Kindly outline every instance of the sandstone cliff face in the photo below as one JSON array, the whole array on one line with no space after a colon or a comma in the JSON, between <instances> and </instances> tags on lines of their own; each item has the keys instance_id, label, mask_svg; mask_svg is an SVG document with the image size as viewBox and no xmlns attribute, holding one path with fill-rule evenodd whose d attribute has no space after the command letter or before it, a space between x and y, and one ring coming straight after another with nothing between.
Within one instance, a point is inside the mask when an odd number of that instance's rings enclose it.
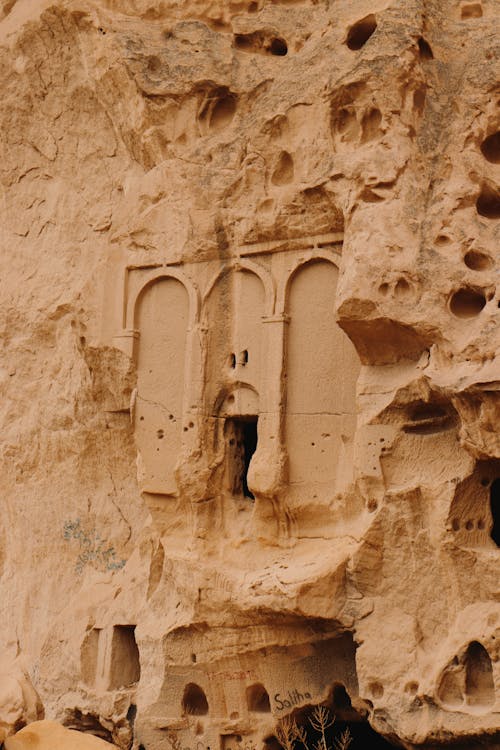
<instances>
[{"instance_id":1,"label":"sandstone cliff face","mask_svg":"<svg viewBox=\"0 0 500 750\"><path fill-rule=\"evenodd\" d=\"M499 603L500 508L499 285L500 151L498 5L494 0L3 0L0 5L2 99L1 406L4 511L0 523L0 572L3 651L22 660L50 718L134 750L276 747L276 724L291 714L305 725L313 705L327 704L341 726L350 725L355 748L389 738L408 747L450 742L497 744L500 719Z\"/></svg>"}]
</instances>

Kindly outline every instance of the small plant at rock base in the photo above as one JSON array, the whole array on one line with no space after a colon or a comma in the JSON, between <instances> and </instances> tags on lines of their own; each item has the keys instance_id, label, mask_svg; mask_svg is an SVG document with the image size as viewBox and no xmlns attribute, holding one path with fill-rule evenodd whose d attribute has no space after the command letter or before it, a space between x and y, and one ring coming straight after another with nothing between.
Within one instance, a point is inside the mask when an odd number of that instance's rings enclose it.
<instances>
[{"instance_id":1,"label":"small plant at rock base","mask_svg":"<svg viewBox=\"0 0 500 750\"><path fill-rule=\"evenodd\" d=\"M353 741L353 738L348 727L330 742L327 737L327 730L334 726L336 717L330 713L326 707L320 705L315 707L309 719L310 726L317 738L313 740L309 735L305 725L298 725L295 718L288 716L284 717L278 722L275 732L276 739L284 750L298 750L301 746L305 750L348 750Z\"/></svg>"},{"instance_id":2,"label":"small plant at rock base","mask_svg":"<svg viewBox=\"0 0 500 750\"><path fill-rule=\"evenodd\" d=\"M340 735L339 737L335 738L334 742L335 750L347 750L352 743L353 739L350 733L349 728L346 728Z\"/></svg>"}]
</instances>

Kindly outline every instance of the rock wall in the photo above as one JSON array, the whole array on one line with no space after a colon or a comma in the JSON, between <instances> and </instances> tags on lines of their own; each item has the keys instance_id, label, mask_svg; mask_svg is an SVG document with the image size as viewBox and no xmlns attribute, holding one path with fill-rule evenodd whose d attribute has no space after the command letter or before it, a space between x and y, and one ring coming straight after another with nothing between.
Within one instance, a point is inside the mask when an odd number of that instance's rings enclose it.
<instances>
[{"instance_id":1,"label":"rock wall","mask_svg":"<svg viewBox=\"0 0 500 750\"><path fill-rule=\"evenodd\" d=\"M500 152L498 4L491 0L4 0L0 2L1 149L1 445L4 511L0 520L0 593L3 606L2 648L9 658L22 658L48 717L128 749L277 750L289 717L305 728L314 706L324 705L353 736L352 747L384 747L384 738L406 746L497 747L500 740L499 581L500 513L499 284Z\"/></svg>"}]
</instances>

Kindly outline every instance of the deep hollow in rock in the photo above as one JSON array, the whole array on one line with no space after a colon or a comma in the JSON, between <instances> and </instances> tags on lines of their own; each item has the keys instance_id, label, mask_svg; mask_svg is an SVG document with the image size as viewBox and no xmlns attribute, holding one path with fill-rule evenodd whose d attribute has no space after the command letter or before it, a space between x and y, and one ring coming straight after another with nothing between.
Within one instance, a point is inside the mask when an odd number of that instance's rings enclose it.
<instances>
[{"instance_id":1,"label":"deep hollow in rock","mask_svg":"<svg viewBox=\"0 0 500 750\"><path fill-rule=\"evenodd\" d=\"M493 262L490 256L486 254L479 251L474 250L470 250L465 254L464 258L464 262L466 266L472 270L478 271L482 271L487 270L491 268Z\"/></svg>"},{"instance_id":2,"label":"deep hollow in rock","mask_svg":"<svg viewBox=\"0 0 500 750\"><path fill-rule=\"evenodd\" d=\"M489 162L497 164L500 163L500 131L497 131L489 136L482 142L481 147L481 151L484 156Z\"/></svg>"},{"instance_id":3,"label":"deep hollow in rock","mask_svg":"<svg viewBox=\"0 0 500 750\"><path fill-rule=\"evenodd\" d=\"M500 218L500 193L495 189L487 185L484 185L478 198L476 204L477 212L482 216L491 219L495 219Z\"/></svg>"},{"instance_id":4,"label":"deep hollow in rock","mask_svg":"<svg viewBox=\"0 0 500 750\"><path fill-rule=\"evenodd\" d=\"M357 22L352 26L350 28L347 35L346 43L349 49L355 51L362 48L374 33L377 27L377 22L374 14L370 14Z\"/></svg>"},{"instance_id":5,"label":"deep hollow in rock","mask_svg":"<svg viewBox=\"0 0 500 750\"><path fill-rule=\"evenodd\" d=\"M471 288L464 287L453 294L450 301L450 310L457 318L473 318L480 314L486 303L486 297L484 293Z\"/></svg>"},{"instance_id":6,"label":"deep hollow in rock","mask_svg":"<svg viewBox=\"0 0 500 750\"><path fill-rule=\"evenodd\" d=\"M207 715L209 711L209 705L204 690L198 685L194 683L190 683L185 686L182 702L182 709L184 714L187 715L200 716Z\"/></svg>"}]
</instances>

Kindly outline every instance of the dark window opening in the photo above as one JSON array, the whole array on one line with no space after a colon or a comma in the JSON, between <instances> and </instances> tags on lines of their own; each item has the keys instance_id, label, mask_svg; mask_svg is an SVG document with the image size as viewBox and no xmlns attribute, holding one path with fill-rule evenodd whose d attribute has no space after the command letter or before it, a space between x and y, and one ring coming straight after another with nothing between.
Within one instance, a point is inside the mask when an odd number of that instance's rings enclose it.
<instances>
[{"instance_id":1,"label":"dark window opening","mask_svg":"<svg viewBox=\"0 0 500 750\"><path fill-rule=\"evenodd\" d=\"M258 683L247 687L246 694L248 710L252 712L263 713L270 713L271 711L270 701L268 692L262 684Z\"/></svg>"},{"instance_id":2,"label":"dark window opening","mask_svg":"<svg viewBox=\"0 0 500 750\"><path fill-rule=\"evenodd\" d=\"M421 58L425 60L430 60L434 58L431 46L422 36L418 40L418 45Z\"/></svg>"},{"instance_id":3,"label":"dark window opening","mask_svg":"<svg viewBox=\"0 0 500 750\"><path fill-rule=\"evenodd\" d=\"M185 686L182 702L182 707L184 715L193 715L198 716L207 715L209 711L208 702L205 693L201 687L194 683L190 683Z\"/></svg>"},{"instance_id":4,"label":"dark window opening","mask_svg":"<svg viewBox=\"0 0 500 750\"><path fill-rule=\"evenodd\" d=\"M122 687L127 687L138 682L140 678L140 659L139 652L135 637L135 625L114 625L113 630L111 649L111 663L109 681L109 689L118 689Z\"/></svg>"},{"instance_id":5,"label":"dark window opening","mask_svg":"<svg viewBox=\"0 0 500 750\"><path fill-rule=\"evenodd\" d=\"M236 365L236 355L233 353L231 353L229 359L230 368L235 369Z\"/></svg>"},{"instance_id":6,"label":"dark window opening","mask_svg":"<svg viewBox=\"0 0 500 750\"><path fill-rule=\"evenodd\" d=\"M254 496L249 487L247 477L250 463L257 446L257 426L258 418L253 416L226 419L225 432L227 456L227 469L230 492L236 496L244 496L254 501Z\"/></svg>"},{"instance_id":7,"label":"dark window opening","mask_svg":"<svg viewBox=\"0 0 500 750\"><path fill-rule=\"evenodd\" d=\"M274 38L271 42L270 47L270 51L272 55L279 56L286 56L288 51L288 47L286 41L281 38Z\"/></svg>"},{"instance_id":8,"label":"dark window opening","mask_svg":"<svg viewBox=\"0 0 500 750\"><path fill-rule=\"evenodd\" d=\"M492 483L490 489L490 503L491 513L493 521L493 525L491 533L491 538L499 548L500 546L500 478L496 478Z\"/></svg>"},{"instance_id":9,"label":"dark window opening","mask_svg":"<svg viewBox=\"0 0 500 750\"><path fill-rule=\"evenodd\" d=\"M366 43L375 31L377 27L376 16L371 14L356 22L349 30L347 36L346 42L349 49L355 51L361 49Z\"/></svg>"}]
</instances>

